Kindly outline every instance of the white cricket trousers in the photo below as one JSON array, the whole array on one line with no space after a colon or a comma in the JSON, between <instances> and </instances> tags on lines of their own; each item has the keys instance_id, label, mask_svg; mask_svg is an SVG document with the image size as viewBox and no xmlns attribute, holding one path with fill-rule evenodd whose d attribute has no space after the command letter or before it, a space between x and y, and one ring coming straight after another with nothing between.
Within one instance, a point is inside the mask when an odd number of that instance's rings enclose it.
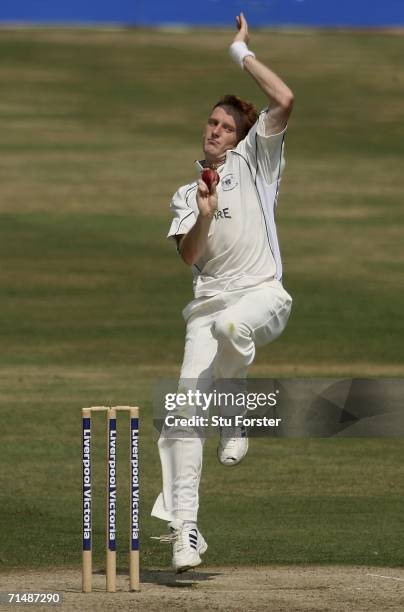
<instances>
[{"instance_id":1,"label":"white cricket trousers","mask_svg":"<svg viewBox=\"0 0 404 612\"><path fill-rule=\"evenodd\" d=\"M272 280L248 289L225 292L210 298L199 298L192 301L182 312L187 324L184 356L180 379L195 379L201 389L201 382L206 389L216 379L227 378L246 378L248 368L253 362L257 346L262 346L276 339L284 330L290 314L292 299L278 280ZM196 437L182 438L166 438L162 435L158 442L162 471L163 488L154 505L151 515L167 521L178 519L196 522L199 504L199 484L202 470L203 438Z\"/></svg>"}]
</instances>

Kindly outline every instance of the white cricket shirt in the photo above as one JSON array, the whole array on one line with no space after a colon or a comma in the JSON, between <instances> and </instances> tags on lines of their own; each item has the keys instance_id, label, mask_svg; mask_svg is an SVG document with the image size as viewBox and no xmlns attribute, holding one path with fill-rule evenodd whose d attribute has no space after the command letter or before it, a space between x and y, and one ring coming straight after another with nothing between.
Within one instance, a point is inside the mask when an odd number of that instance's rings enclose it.
<instances>
[{"instance_id":1,"label":"white cricket shirt","mask_svg":"<svg viewBox=\"0 0 404 612\"><path fill-rule=\"evenodd\" d=\"M211 223L205 252L192 268L194 276L194 289L195 297L213 296L225 291L250 287L269 280L282 278L282 265L275 223L275 211L284 164L283 151L286 128L279 134L267 136L265 122L267 110L263 110L246 137L234 149L227 151L225 163L218 169L220 181L217 187L218 197L218 209ZM168 237L186 234L194 224L199 213L196 199L197 181L178 188L171 203L173 218Z\"/></svg>"}]
</instances>

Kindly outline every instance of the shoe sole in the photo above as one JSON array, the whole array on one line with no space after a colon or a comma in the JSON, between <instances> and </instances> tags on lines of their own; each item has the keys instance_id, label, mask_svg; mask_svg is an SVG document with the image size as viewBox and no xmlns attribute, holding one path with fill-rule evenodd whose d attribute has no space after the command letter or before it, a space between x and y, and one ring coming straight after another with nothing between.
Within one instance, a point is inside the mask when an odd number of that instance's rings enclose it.
<instances>
[{"instance_id":1,"label":"shoe sole","mask_svg":"<svg viewBox=\"0 0 404 612\"><path fill-rule=\"evenodd\" d=\"M202 562L202 558L201 560L200 557L198 562L192 565L187 565L181 566L177 568L174 568L177 574L180 574L199 566ZM208 547L207 543L205 541L204 543L200 548L198 551L198 555L201 555L205 553Z\"/></svg>"},{"instance_id":2,"label":"shoe sole","mask_svg":"<svg viewBox=\"0 0 404 612\"><path fill-rule=\"evenodd\" d=\"M181 574L187 571L199 566L202 562L202 560L199 561L199 562L194 565L188 565L182 566L176 569L176 574Z\"/></svg>"}]
</instances>

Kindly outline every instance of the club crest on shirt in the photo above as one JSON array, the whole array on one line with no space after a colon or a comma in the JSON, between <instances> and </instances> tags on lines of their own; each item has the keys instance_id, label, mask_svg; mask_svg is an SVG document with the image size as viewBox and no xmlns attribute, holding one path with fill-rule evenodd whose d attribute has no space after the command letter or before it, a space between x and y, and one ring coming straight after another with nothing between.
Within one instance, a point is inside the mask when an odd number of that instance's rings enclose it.
<instances>
[{"instance_id":1,"label":"club crest on shirt","mask_svg":"<svg viewBox=\"0 0 404 612\"><path fill-rule=\"evenodd\" d=\"M238 184L235 175L231 173L226 175L222 178L221 183L222 188L224 191L228 191L234 189Z\"/></svg>"}]
</instances>

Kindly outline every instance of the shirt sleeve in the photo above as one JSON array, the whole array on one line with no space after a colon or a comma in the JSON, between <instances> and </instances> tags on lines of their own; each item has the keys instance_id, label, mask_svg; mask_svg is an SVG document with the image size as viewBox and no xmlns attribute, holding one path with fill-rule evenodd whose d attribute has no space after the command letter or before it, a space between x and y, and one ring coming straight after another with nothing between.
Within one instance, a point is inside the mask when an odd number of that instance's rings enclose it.
<instances>
[{"instance_id":1,"label":"shirt sleeve","mask_svg":"<svg viewBox=\"0 0 404 612\"><path fill-rule=\"evenodd\" d=\"M277 134L269 134L265 122L268 113L268 109L261 112L257 121L250 130L246 137L237 146L236 151L242 155L246 160L255 177L258 172L261 173L266 183L270 184L278 180L281 176L285 163L283 154L284 146L284 142L287 126Z\"/></svg>"},{"instance_id":2,"label":"shirt sleeve","mask_svg":"<svg viewBox=\"0 0 404 612\"><path fill-rule=\"evenodd\" d=\"M167 237L170 238L188 233L196 221L195 214L193 210L187 203L184 191L184 188L180 188L174 195L170 207L173 217L173 218Z\"/></svg>"}]
</instances>

